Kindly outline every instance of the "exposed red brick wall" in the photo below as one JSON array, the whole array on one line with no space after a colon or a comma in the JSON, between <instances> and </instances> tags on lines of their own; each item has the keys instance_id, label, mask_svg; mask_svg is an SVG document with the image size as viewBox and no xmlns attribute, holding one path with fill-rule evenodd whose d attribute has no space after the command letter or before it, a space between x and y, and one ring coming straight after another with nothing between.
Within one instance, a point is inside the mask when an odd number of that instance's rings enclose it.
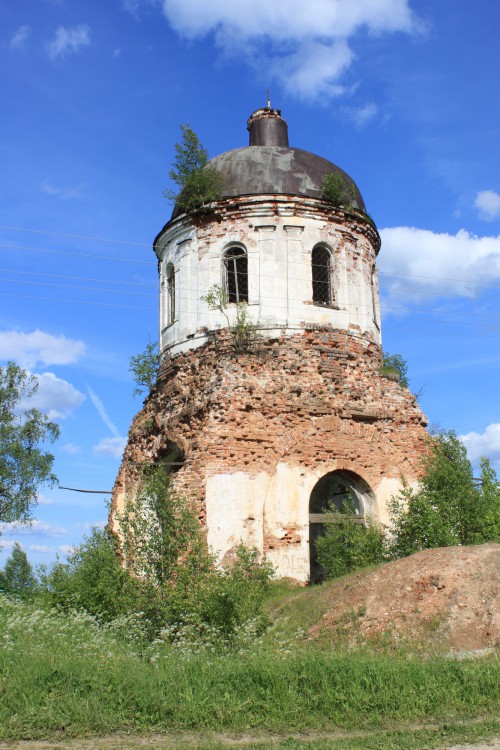
<instances>
[{"instance_id":1,"label":"exposed red brick wall","mask_svg":"<svg viewBox=\"0 0 500 750\"><path fill-rule=\"evenodd\" d=\"M132 423L122 465L114 489L111 524L118 496L135 485L138 463L155 463L175 446L183 453L184 465L175 473L175 482L179 489L197 500L201 521L205 516L205 477L214 474L242 471L254 476L262 471L270 473L285 456L288 464L315 468L335 462L335 467L354 471L375 487L383 477L400 477L402 473L411 481L418 477L420 456L426 451L426 421L413 395L399 384L380 375L381 349L367 338L352 332L322 328L276 339L258 339L252 351L236 355L229 331L216 332L209 343L163 362L156 388ZM287 536L287 544L295 543L293 528Z\"/></svg>"}]
</instances>

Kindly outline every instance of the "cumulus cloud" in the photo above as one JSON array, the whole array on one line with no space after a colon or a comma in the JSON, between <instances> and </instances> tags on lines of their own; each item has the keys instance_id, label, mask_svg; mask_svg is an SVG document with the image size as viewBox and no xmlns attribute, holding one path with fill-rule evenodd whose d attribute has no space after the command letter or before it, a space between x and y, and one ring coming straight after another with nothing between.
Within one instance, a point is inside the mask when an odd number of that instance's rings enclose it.
<instances>
[{"instance_id":1,"label":"cumulus cloud","mask_svg":"<svg viewBox=\"0 0 500 750\"><path fill-rule=\"evenodd\" d=\"M68 533L65 528L47 523L39 520L34 520L30 522L22 522L18 521L7 523L0 523L0 534L17 535L31 535L54 536L63 536Z\"/></svg>"},{"instance_id":2,"label":"cumulus cloud","mask_svg":"<svg viewBox=\"0 0 500 750\"><path fill-rule=\"evenodd\" d=\"M491 190L486 190L478 193L475 199L474 205L478 209L479 217L487 221L492 221L500 217L500 194Z\"/></svg>"},{"instance_id":3,"label":"cumulus cloud","mask_svg":"<svg viewBox=\"0 0 500 750\"><path fill-rule=\"evenodd\" d=\"M45 365L64 365L76 362L84 355L86 347L83 341L66 338L64 335L54 336L38 329L30 333L24 333L16 331L0 331L0 359L7 360L14 360L23 367L31 368L40 364Z\"/></svg>"},{"instance_id":4,"label":"cumulus cloud","mask_svg":"<svg viewBox=\"0 0 500 750\"><path fill-rule=\"evenodd\" d=\"M500 423L492 423L486 427L483 433L472 432L459 436L467 450L468 456L473 465L478 465L481 457L485 457L489 458L493 466L500 469Z\"/></svg>"},{"instance_id":5,"label":"cumulus cloud","mask_svg":"<svg viewBox=\"0 0 500 750\"><path fill-rule=\"evenodd\" d=\"M437 292L473 298L487 285L497 284L500 280L500 236L489 236L479 237L463 229L455 235L411 227L394 227L381 230L382 246L379 263L386 301L401 304L417 301Z\"/></svg>"},{"instance_id":6,"label":"cumulus cloud","mask_svg":"<svg viewBox=\"0 0 500 750\"><path fill-rule=\"evenodd\" d=\"M409 6L408 0L350 0L346 2L331 0L310 0L309 4L300 0L244 0L210 0L163 0L163 12L171 26L179 35L192 40L212 34L217 45L225 54L242 56L252 65L279 81L289 93L304 98L339 95L346 90L339 80L355 58L348 40L363 28L373 34L397 32L412 33L420 27ZM130 3L133 10L137 12L138 0L122 0L126 5Z\"/></svg>"},{"instance_id":7,"label":"cumulus cloud","mask_svg":"<svg viewBox=\"0 0 500 750\"><path fill-rule=\"evenodd\" d=\"M25 48L27 40L31 34L31 27L28 25L21 25L13 35L10 41L9 45L11 49L21 50Z\"/></svg>"},{"instance_id":8,"label":"cumulus cloud","mask_svg":"<svg viewBox=\"0 0 500 750\"><path fill-rule=\"evenodd\" d=\"M28 399L23 400L20 405L22 409L34 408L38 409L44 413L51 419L65 419L82 403L85 398L84 394L78 391L73 385L66 381L49 372L33 375L38 381L38 390Z\"/></svg>"},{"instance_id":9,"label":"cumulus cloud","mask_svg":"<svg viewBox=\"0 0 500 750\"><path fill-rule=\"evenodd\" d=\"M93 453L96 455L112 457L119 459L122 457L127 441L125 437L115 437L111 438L103 438L97 445L93 447Z\"/></svg>"},{"instance_id":10,"label":"cumulus cloud","mask_svg":"<svg viewBox=\"0 0 500 750\"><path fill-rule=\"evenodd\" d=\"M54 37L46 46L47 54L51 60L63 59L69 54L79 53L84 48L90 45L90 29L88 25L82 24L73 28L67 28L63 26L58 27L55 32Z\"/></svg>"}]
</instances>

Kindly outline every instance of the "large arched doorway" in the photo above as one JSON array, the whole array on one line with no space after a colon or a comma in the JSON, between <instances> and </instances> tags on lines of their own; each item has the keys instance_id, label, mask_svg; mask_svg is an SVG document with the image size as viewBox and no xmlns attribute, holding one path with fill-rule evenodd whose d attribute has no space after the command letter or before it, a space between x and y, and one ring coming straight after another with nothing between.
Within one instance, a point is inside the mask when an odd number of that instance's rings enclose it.
<instances>
[{"instance_id":1,"label":"large arched doorway","mask_svg":"<svg viewBox=\"0 0 500 750\"><path fill-rule=\"evenodd\" d=\"M326 532L325 522L339 518L335 511L342 513L345 509L346 503L354 509L357 521L363 524L366 512L371 507L373 500L373 494L368 484L360 477L352 472L346 471L332 471L320 478L315 485L310 495L309 510L310 584L322 582L323 578L323 571L317 560L316 540Z\"/></svg>"}]
</instances>

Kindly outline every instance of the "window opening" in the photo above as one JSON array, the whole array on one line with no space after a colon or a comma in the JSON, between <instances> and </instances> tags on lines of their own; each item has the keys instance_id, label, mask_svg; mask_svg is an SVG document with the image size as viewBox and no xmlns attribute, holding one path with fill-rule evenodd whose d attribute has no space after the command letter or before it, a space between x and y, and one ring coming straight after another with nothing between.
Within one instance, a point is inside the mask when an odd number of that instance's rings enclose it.
<instances>
[{"instance_id":1,"label":"window opening","mask_svg":"<svg viewBox=\"0 0 500 750\"><path fill-rule=\"evenodd\" d=\"M327 248L319 246L313 249L311 261L312 265L312 276L313 302L316 304L328 305L332 304L331 275L331 254Z\"/></svg>"},{"instance_id":2,"label":"window opening","mask_svg":"<svg viewBox=\"0 0 500 750\"><path fill-rule=\"evenodd\" d=\"M235 303L248 302L248 261L246 251L241 248L235 247L229 249L224 256L225 287L227 294L227 299L228 303Z\"/></svg>"},{"instance_id":3,"label":"window opening","mask_svg":"<svg viewBox=\"0 0 500 750\"><path fill-rule=\"evenodd\" d=\"M175 320L175 270L173 265L169 264L167 267L167 325L171 325Z\"/></svg>"},{"instance_id":4,"label":"window opening","mask_svg":"<svg viewBox=\"0 0 500 750\"><path fill-rule=\"evenodd\" d=\"M377 275L376 266L374 265L372 266L371 281L372 300L373 314L373 319L375 324L379 329L379 324L377 306Z\"/></svg>"}]
</instances>

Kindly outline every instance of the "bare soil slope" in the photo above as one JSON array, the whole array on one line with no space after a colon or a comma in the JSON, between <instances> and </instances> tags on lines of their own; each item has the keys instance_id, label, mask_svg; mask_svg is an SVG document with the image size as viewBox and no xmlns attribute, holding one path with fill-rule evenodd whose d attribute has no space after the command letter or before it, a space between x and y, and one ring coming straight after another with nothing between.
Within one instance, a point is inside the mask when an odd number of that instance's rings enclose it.
<instances>
[{"instance_id":1,"label":"bare soil slope","mask_svg":"<svg viewBox=\"0 0 500 750\"><path fill-rule=\"evenodd\" d=\"M427 644L440 650L462 651L489 648L500 644L500 617L497 604L500 586L500 544L485 544L478 546L441 548L426 550L406 558L386 564L375 570L362 572L340 580L325 588L325 594L331 602L321 621L310 629L312 637L320 637L332 631L347 638L353 646L386 638L403 642Z\"/></svg>"}]
</instances>

